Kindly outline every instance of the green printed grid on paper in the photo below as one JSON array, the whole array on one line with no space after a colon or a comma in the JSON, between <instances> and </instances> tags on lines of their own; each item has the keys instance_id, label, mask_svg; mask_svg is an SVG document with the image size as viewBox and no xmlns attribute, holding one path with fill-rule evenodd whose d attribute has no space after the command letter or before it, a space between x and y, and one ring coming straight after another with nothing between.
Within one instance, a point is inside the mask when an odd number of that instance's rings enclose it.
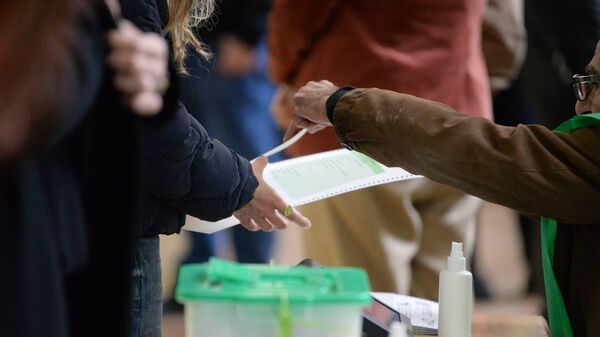
<instances>
[{"instance_id":1,"label":"green printed grid on paper","mask_svg":"<svg viewBox=\"0 0 600 337\"><path fill-rule=\"evenodd\" d=\"M343 152L337 154L308 161L304 163L286 167L276 168L270 172L277 184L293 199L298 199L333 188L358 180L376 175L384 172L383 168L374 160L362 154L354 152Z\"/></svg>"}]
</instances>

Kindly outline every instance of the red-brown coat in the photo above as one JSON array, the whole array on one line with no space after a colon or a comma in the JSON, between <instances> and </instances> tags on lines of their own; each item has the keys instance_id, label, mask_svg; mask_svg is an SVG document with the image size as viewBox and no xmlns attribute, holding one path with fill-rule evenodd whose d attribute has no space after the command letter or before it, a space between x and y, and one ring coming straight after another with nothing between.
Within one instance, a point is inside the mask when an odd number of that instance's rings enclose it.
<instances>
[{"instance_id":1,"label":"red-brown coat","mask_svg":"<svg viewBox=\"0 0 600 337\"><path fill-rule=\"evenodd\" d=\"M276 82L298 88L308 81L327 79L339 85L349 85L359 87L375 87L402 92L445 103L460 111L487 118L491 118L491 102L487 74L480 41L482 13L485 5L484 0L463 0L457 1L421 0L406 1L390 0L354 0L350 1L332 0L325 1L309 0L276 0L270 16L268 39L270 51L270 74ZM291 152L300 155L327 150L340 147L331 129L304 138Z\"/></svg>"}]
</instances>

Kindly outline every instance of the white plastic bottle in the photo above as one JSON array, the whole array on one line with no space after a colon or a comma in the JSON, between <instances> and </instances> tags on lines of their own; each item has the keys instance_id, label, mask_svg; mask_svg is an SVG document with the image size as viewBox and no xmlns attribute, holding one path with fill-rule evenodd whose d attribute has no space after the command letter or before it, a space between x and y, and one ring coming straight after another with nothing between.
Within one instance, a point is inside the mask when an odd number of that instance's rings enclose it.
<instances>
[{"instance_id":1,"label":"white plastic bottle","mask_svg":"<svg viewBox=\"0 0 600 337\"><path fill-rule=\"evenodd\" d=\"M408 331L406 325L400 322L396 321L393 321L390 327L390 331L388 337L409 337Z\"/></svg>"},{"instance_id":2,"label":"white plastic bottle","mask_svg":"<svg viewBox=\"0 0 600 337\"><path fill-rule=\"evenodd\" d=\"M466 260L463 254L462 243L452 242L452 247L450 256L448 257L447 270L441 272L439 280L439 300L438 337L471 337L471 320L473 301L472 274L466 270Z\"/></svg>"}]
</instances>

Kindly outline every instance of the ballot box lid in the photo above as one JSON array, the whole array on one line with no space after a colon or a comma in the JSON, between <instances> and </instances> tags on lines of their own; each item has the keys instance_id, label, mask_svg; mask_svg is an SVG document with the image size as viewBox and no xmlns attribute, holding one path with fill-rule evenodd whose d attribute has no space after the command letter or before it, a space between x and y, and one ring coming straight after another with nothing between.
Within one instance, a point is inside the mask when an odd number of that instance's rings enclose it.
<instances>
[{"instance_id":1,"label":"ballot box lid","mask_svg":"<svg viewBox=\"0 0 600 337\"><path fill-rule=\"evenodd\" d=\"M212 258L208 263L183 265L180 269L176 289L176 298L182 302L199 300L206 301L230 301L244 303L282 303L282 301L292 304L313 305L346 304L367 305L371 301L369 281L366 272L359 268L311 268L304 266L283 266L263 264L243 264Z\"/></svg>"}]
</instances>

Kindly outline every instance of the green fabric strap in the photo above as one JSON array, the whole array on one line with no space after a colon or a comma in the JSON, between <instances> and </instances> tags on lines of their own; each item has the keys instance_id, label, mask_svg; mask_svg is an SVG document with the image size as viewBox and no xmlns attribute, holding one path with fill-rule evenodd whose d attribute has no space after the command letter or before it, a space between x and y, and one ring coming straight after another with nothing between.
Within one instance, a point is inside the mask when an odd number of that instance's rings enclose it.
<instances>
[{"instance_id":1,"label":"green fabric strap","mask_svg":"<svg viewBox=\"0 0 600 337\"><path fill-rule=\"evenodd\" d=\"M553 219L541 217L541 241L543 270L549 321L551 337L573 337L572 329L564 301L555 275L553 269L553 262L555 243L557 232L557 221ZM567 133L582 127L595 126L600 125L600 113L578 115L566 121L557 127L555 131L563 133Z\"/></svg>"},{"instance_id":2,"label":"green fabric strap","mask_svg":"<svg viewBox=\"0 0 600 337\"><path fill-rule=\"evenodd\" d=\"M554 247L557 231L557 220L541 217L541 239L542 258L544 281L548 314L551 336L554 337L573 337L572 329L564 301L552 267L553 265Z\"/></svg>"}]
</instances>

